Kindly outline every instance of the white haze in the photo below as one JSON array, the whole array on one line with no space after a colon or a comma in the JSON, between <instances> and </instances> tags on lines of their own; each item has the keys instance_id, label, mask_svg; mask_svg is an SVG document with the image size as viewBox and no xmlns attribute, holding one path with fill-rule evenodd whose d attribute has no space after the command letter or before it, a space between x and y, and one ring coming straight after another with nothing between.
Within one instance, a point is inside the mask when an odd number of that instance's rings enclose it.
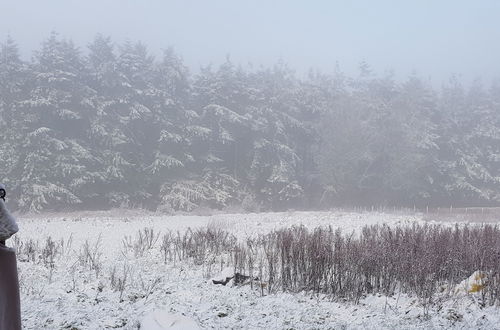
<instances>
[{"instance_id":1,"label":"white haze","mask_svg":"<svg viewBox=\"0 0 500 330\"><path fill-rule=\"evenodd\" d=\"M177 1L89 0L85 1L67 0L35 1L19 0L14 1L0 0L0 38L5 39L9 34L18 42L26 59L53 30L63 37L71 38L79 45L86 45L98 33L111 36L114 41L141 40L156 54L168 46L174 46L193 71L210 63L218 64L224 61L228 53L234 62L242 64L270 65L281 59L303 74L312 68L331 73L338 62L341 69L349 74L356 74L360 61L367 61L377 73L393 69L398 77L406 77L413 71L439 85L453 75L462 76L462 82L481 78L486 82L500 76L497 60L500 56L500 24L498 19L500 12L500 2L492 0L472 1L456 0L426 1L325 1L267 0L245 1L224 0L206 1L182 0Z\"/></svg>"}]
</instances>

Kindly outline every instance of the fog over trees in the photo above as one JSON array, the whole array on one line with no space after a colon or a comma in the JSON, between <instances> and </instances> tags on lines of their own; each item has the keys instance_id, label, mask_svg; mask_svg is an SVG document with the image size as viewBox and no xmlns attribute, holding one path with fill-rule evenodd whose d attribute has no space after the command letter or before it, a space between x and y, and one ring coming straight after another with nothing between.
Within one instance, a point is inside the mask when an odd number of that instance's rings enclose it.
<instances>
[{"instance_id":1,"label":"fog over trees","mask_svg":"<svg viewBox=\"0 0 500 330\"><path fill-rule=\"evenodd\" d=\"M314 71L305 78L296 76L293 69L281 62L266 68L242 67L228 59L220 66L203 68L193 75L183 63L181 55L168 48L161 57L152 57L145 44L132 42L116 45L110 38L98 35L90 45L77 45L54 34L46 39L28 62L22 60L16 42L10 38L1 45L0 56L0 155L4 183L8 186L12 207L24 211L139 207L164 211L191 211L201 206L221 209L235 204L250 211L324 208L347 205L450 206L498 205L500 201L500 84L484 85L478 82L466 87L455 77L438 89L415 74L399 82L391 75L372 72L368 64L361 63L358 76L347 76L339 68L333 75Z\"/></svg>"}]
</instances>

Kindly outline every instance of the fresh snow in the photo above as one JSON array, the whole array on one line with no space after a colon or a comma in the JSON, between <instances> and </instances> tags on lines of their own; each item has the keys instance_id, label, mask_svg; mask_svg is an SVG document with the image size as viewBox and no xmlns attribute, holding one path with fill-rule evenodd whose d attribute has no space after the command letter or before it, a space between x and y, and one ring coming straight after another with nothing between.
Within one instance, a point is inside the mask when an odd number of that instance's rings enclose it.
<instances>
[{"instance_id":1,"label":"fresh snow","mask_svg":"<svg viewBox=\"0 0 500 330\"><path fill-rule=\"evenodd\" d=\"M41 264L19 261L23 327L27 329L104 329L108 328L137 329L142 322L142 329L169 329L168 325L179 325L178 329L195 329L194 324L202 329L366 329L402 329L465 328L496 329L500 323L500 311L494 307L481 308L473 295L460 295L453 299L438 301L427 310L416 298L403 295L388 297L377 295L369 296L356 303L334 301L323 295L281 293L262 296L260 291L249 286L213 285L210 279L231 274L226 267L212 269L189 262L164 264L157 248L140 258L123 252L123 237L136 235L137 231L149 227L160 233L170 230L182 232L189 228L212 226L227 230L241 239L283 227L302 224L308 227L327 226L347 232L355 232L364 226L384 223L393 226L399 224L424 223L421 215L415 214L367 212L363 213L335 211L331 212L296 212L249 214L222 214L210 216L165 216L135 212L92 212L18 216L20 231L17 235L24 242L33 239L43 246L46 239L72 241L70 250L64 252L64 257L57 258L53 270ZM93 247L99 239L103 266L97 279L94 272L79 265L77 255L87 240ZM113 267L118 277L128 268L130 276L120 302L120 293L110 289L110 275Z\"/></svg>"},{"instance_id":2,"label":"fresh snow","mask_svg":"<svg viewBox=\"0 0 500 330\"><path fill-rule=\"evenodd\" d=\"M196 330L200 329L195 321L182 315L176 314L172 314L167 311L155 310L147 315L141 322L141 328L152 330L161 330L165 329L178 330Z\"/></svg>"}]
</instances>

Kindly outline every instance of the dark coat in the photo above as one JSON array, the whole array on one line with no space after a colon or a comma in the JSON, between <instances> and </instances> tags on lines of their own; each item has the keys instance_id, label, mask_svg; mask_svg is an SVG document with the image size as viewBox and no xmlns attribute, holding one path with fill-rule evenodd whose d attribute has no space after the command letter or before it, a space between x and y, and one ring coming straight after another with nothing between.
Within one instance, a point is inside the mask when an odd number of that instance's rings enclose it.
<instances>
[{"instance_id":1,"label":"dark coat","mask_svg":"<svg viewBox=\"0 0 500 330\"><path fill-rule=\"evenodd\" d=\"M16 255L14 250L5 246L5 240L9 238L18 231L18 227L14 218L7 209L2 198L0 201L0 330L21 330L21 324L20 301L19 290L19 286L17 268ZM0 190L6 188L0 184Z\"/></svg>"},{"instance_id":2,"label":"dark coat","mask_svg":"<svg viewBox=\"0 0 500 330\"><path fill-rule=\"evenodd\" d=\"M9 248L2 244L0 244L0 330L21 330L21 323L20 302L18 277L15 251L13 249Z\"/></svg>"}]
</instances>

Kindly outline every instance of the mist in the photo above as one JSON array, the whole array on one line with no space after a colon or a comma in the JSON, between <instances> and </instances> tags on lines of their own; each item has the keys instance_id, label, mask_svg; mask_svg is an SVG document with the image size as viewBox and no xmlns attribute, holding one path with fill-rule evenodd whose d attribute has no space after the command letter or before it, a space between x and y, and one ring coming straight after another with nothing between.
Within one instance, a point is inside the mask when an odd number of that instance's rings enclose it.
<instances>
[{"instance_id":1,"label":"mist","mask_svg":"<svg viewBox=\"0 0 500 330\"><path fill-rule=\"evenodd\" d=\"M467 84L480 77L487 83L500 76L496 61L500 56L498 16L500 5L497 1L424 1L412 2L390 1L318 1L308 5L300 1L264 1L238 2L226 0L208 1L149 1L145 3L130 0L88 1L2 1L0 16L0 33L4 40L8 34L18 41L23 58L29 59L42 40L53 31L85 48L97 33L110 36L119 44L126 40L143 41L154 54L159 55L163 49L173 46L192 71L211 63L221 64L229 54L234 63L245 65L252 63L255 67L272 65L278 60L283 60L300 73L305 74L312 68L331 73L338 65L345 73L356 74L360 62L367 61L379 74L391 69L400 80L415 72L439 86L453 75L459 75Z\"/></svg>"}]
</instances>

